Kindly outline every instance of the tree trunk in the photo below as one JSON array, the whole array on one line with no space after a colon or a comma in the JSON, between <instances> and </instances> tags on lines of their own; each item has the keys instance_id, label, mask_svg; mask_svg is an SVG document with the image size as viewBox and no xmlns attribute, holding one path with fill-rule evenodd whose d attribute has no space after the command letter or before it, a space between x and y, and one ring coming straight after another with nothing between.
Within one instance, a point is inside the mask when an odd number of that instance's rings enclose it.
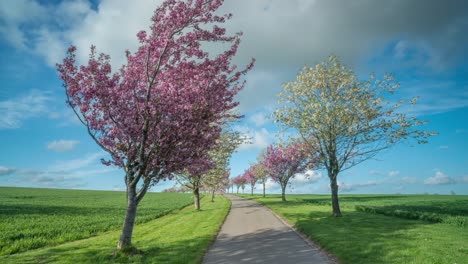
<instances>
[{"instance_id":1,"label":"tree trunk","mask_svg":"<svg viewBox=\"0 0 468 264\"><path fill-rule=\"evenodd\" d=\"M199 188L197 187L193 190L194 200L194 206L196 210L200 210L200 201Z\"/></svg>"},{"instance_id":2,"label":"tree trunk","mask_svg":"<svg viewBox=\"0 0 468 264\"><path fill-rule=\"evenodd\" d=\"M131 187L127 187L127 207L121 234L117 247L119 249L125 248L131 246L131 242L132 234L136 216L137 204L137 198L136 191L134 186L129 186Z\"/></svg>"},{"instance_id":3,"label":"tree trunk","mask_svg":"<svg viewBox=\"0 0 468 264\"><path fill-rule=\"evenodd\" d=\"M265 181L263 181L263 196L265 199Z\"/></svg>"},{"instance_id":4,"label":"tree trunk","mask_svg":"<svg viewBox=\"0 0 468 264\"><path fill-rule=\"evenodd\" d=\"M251 190L251 194L253 197L254 186L252 183Z\"/></svg>"},{"instance_id":5,"label":"tree trunk","mask_svg":"<svg viewBox=\"0 0 468 264\"><path fill-rule=\"evenodd\" d=\"M211 192L211 202L214 202L215 192L213 189Z\"/></svg>"},{"instance_id":6,"label":"tree trunk","mask_svg":"<svg viewBox=\"0 0 468 264\"><path fill-rule=\"evenodd\" d=\"M285 193L286 185L281 184L282 194L282 202L286 202Z\"/></svg>"},{"instance_id":7,"label":"tree trunk","mask_svg":"<svg viewBox=\"0 0 468 264\"><path fill-rule=\"evenodd\" d=\"M330 178L331 196L332 202L333 216L337 217L341 217L342 216L339 204L338 195L338 187L337 183L336 176L333 176L331 177Z\"/></svg>"},{"instance_id":8,"label":"tree trunk","mask_svg":"<svg viewBox=\"0 0 468 264\"><path fill-rule=\"evenodd\" d=\"M239 187L237 187L237 194L239 194Z\"/></svg>"}]
</instances>

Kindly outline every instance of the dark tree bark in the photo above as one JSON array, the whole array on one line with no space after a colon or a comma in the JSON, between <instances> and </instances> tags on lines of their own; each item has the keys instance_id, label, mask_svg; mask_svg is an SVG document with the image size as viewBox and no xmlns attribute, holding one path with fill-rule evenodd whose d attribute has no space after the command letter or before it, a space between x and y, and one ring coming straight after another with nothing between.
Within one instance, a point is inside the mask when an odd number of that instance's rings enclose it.
<instances>
[{"instance_id":1,"label":"dark tree bark","mask_svg":"<svg viewBox=\"0 0 468 264\"><path fill-rule=\"evenodd\" d=\"M196 210L200 210L200 202L199 187L195 187L197 188L194 188L193 192L194 198L194 206Z\"/></svg>"},{"instance_id":2,"label":"dark tree bark","mask_svg":"<svg viewBox=\"0 0 468 264\"><path fill-rule=\"evenodd\" d=\"M211 202L214 202L215 192L215 190L212 190L211 193Z\"/></svg>"},{"instance_id":3,"label":"dark tree bark","mask_svg":"<svg viewBox=\"0 0 468 264\"><path fill-rule=\"evenodd\" d=\"M145 178L141 187L137 193L136 186L141 176L141 175L134 176L129 168L126 178L127 192L127 206L122 229L121 235L118 242L117 249L127 248L131 246L131 241L133 230L134 225L136 217L137 206L142 199L146 193L150 185L151 179L149 178Z\"/></svg>"},{"instance_id":4,"label":"dark tree bark","mask_svg":"<svg viewBox=\"0 0 468 264\"><path fill-rule=\"evenodd\" d=\"M265 199L265 184L266 184L264 179L263 182L263 196Z\"/></svg>"},{"instance_id":5,"label":"dark tree bark","mask_svg":"<svg viewBox=\"0 0 468 264\"><path fill-rule=\"evenodd\" d=\"M331 194L332 204L333 216L337 217L341 217L342 215L339 204L338 193L338 188L336 176L331 176L330 179Z\"/></svg>"},{"instance_id":6,"label":"dark tree bark","mask_svg":"<svg viewBox=\"0 0 468 264\"><path fill-rule=\"evenodd\" d=\"M251 194L253 197L254 186L252 183L251 190Z\"/></svg>"},{"instance_id":7,"label":"dark tree bark","mask_svg":"<svg viewBox=\"0 0 468 264\"><path fill-rule=\"evenodd\" d=\"M286 188L286 184L281 183L282 195L282 202L286 202L285 193Z\"/></svg>"}]
</instances>

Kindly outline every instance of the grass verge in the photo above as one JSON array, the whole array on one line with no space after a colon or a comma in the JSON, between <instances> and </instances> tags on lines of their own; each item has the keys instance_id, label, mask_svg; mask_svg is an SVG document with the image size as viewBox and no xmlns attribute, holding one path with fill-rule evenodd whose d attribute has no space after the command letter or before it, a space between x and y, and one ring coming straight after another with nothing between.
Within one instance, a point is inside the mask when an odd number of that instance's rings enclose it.
<instances>
[{"instance_id":1,"label":"grass verge","mask_svg":"<svg viewBox=\"0 0 468 264\"><path fill-rule=\"evenodd\" d=\"M29 251L22 253L0 257L0 263L200 263L201 259L214 238L230 207L230 201L224 197L218 195L213 203L207 198L202 199L202 211L195 211L192 206L172 212L167 215L143 224L136 225L133 234L133 244L141 253L131 255L119 254L113 254L121 230L108 232L92 238L70 242L57 246Z\"/></svg>"},{"instance_id":2,"label":"grass verge","mask_svg":"<svg viewBox=\"0 0 468 264\"><path fill-rule=\"evenodd\" d=\"M252 199L268 207L298 229L302 233L338 258L341 263L464 263L468 254L468 233L465 227L441 223L431 223L426 221L403 219L395 217L357 211L354 206L349 206L344 201L342 207L343 217L339 218L331 217L331 210L330 206L311 202L304 198L314 199L313 195L305 196L288 195L288 202L282 203L279 195L271 195L264 198L258 196L242 195L242 197Z\"/></svg>"}]
</instances>

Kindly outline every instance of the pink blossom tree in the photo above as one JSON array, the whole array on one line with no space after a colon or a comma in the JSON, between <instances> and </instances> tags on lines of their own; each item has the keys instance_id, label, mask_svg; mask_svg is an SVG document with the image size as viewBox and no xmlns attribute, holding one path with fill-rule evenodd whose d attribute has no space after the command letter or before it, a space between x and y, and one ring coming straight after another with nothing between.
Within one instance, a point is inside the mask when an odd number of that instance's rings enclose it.
<instances>
[{"instance_id":1,"label":"pink blossom tree","mask_svg":"<svg viewBox=\"0 0 468 264\"><path fill-rule=\"evenodd\" d=\"M235 184L237 189L237 193L239 193L239 188L243 189L242 190L243 193L244 191L246 181L244 177L242 176L244 175L239 175L237 176L236 177L232 179L233 183Z\"/></svg>"},{"instance_id":2,"label":"pink blossom tree","mask_svg":"<svg viewBox=\"0 0 468 264\"><path fill-rule=\"evenodd\" d=\"M241 33L227 35L225 29L219 26L230 18L230 14L220 16L213 13L223 4L223 0L167 0L155 11L151 21L150 32L141 31L137 35L140 44L135 53L126 52L127 63L116 72L111 71L110 56L96 53L96 48L92 46L88 65L77 66L75 58L76 47L71 46L63 63L56 66L66 91L67 103L73 110L93 140L112 157L103 164L121 167L125 174L127 198L127 206L121 234L117 248L130 247L132 234L137 208L149 187L166 178L171 178L173 173L182 171L200 160L207 160L206 155L216 142L225 120L236 118L230 111L238 104L233 98L242 88L244 83L239 80L253 65L253 60L245 69L238 71L231 61L239 46ZM223 52L214 56L202 48L202 43L227 43L231 47ZM194 165L190 169L201 170Z\"/></svg>"},{"instance_id":3,"label":"pink blossom tree","mask_svg":"<svg viewBox=\"0 0 468 264\"><path fill-rule=\"evenodd\" d=\"M242 176L245 179L246 183L250 185L251 189L251 195L253 195L253 191L256 183L258 180L258 178L256 178L254 173L253 172L253 168L252 166L245 170L245 171Z\"/></svg>"},{"instance_id":4,"label":"pink blossom tree","mask_svg":"<svg viewBox=\"0 0 468 264\"><path fill-rule=\"evenodd\" d=\"M263 165L272 179L280 184L282 192L282 201L286 202L285 194L285 190L290 179L294 177L298 173L302 173L309 168L310 168L315 164L316 160L307 150L302 142L295 140L286 145L280 144L274 145L270 145L265 152L264 157Z\"/></svg>"}]
</instances>

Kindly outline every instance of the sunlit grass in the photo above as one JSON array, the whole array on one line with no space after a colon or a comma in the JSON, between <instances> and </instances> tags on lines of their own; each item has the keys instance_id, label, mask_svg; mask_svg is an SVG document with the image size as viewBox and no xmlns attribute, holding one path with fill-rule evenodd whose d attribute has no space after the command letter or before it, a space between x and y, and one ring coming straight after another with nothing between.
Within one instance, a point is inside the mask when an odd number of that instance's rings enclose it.
<instances>
[{"instance_id":1,"label":"sunlit grass","mask_svg":"<svg viewBox=\"0 0 468 264\"><path fill-rule=\"evenodd\" d=\"M12 188L0 187L0 255L6 255L46 246L55 245L96 235L109 230L120 228L123 221L126 204L125 192L68 190L21 188ZM183 208L193 202L190 194L164 193L147 193L138 208L136 222L142 223L152 220L164 215L173 210Z\"/></svg>"},{"instance_id":2,"label":"sunlit grass","mask_svg":"<svg viewBox=\"0 0 468 264\"><path fill-rule=\"evenodd\" d=\"M428 221L404 219L399 217L356 211L355 206L361 205L405 207L439 214L463 217L467 217L467 210L468 196L420 196L344 195L341 200L343 217L339 218L331 217L331 208L329 204L329 197L312 195L288 195L288 202L282 203L279 195L271 195L264 198L255 195L253 199L267 206L325 249L336 256L343 263L465 263L468 255L468 231L466 227L459 226L448 223L433 223ZM253 198L249 195L242 195L246 198Z\"/></svg>"},{"instance_id":3,"label":"sunlit grass","mask_svg":"<svg viewBox=\"0 0 468 264\"><path fill-rule=\"evenodd\" d=\"M181 210L177 210L157 219L136 226L133 235L133 245L144 253L131 256L120 254L114 254L117 241L120 234L118 230L109 232L87 239L70 242L57 246L33 250L22 253L0 257L0 263L200 263L204 254L214 238L229 209L230 204L229 200L221 196L217 196L214 203L207 198L202 199L202 211L195 211L191 205Z\"/></svg>"}]
</instances>

